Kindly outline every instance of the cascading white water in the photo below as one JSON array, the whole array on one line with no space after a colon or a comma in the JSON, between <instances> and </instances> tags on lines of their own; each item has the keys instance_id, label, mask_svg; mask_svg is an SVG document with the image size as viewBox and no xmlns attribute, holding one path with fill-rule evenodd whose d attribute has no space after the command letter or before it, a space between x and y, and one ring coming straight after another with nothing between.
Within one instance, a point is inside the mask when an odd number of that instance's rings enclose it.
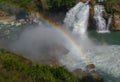
<instances>
[{"instance_id":1,"label":"cascading white water","mask_svg":"<svg viewBox=\"0 0 120 82\"><path fill-rule=\"evenodd\" d=\"M106 25L107 30L109 30L111 22L112 22L112 17L111 15L108 19L107 27Z\"/></svg>"},{"instance_id":2,"label":"cascading white water","mask_svg":"<svg viewBox=\"0 0 120 82\"><path fill-rule=\"evenodd\" d=\"M95 5L94 9L95 13L94 14L94 18L96 22L97 28L97 32L99 33L103 33L110 32L109 29L109 28L111 21L112 17L111 16L108 20L108 23L106 23L106 21L103 17L103 12L105 12L105 9L103 5Z\"/></svg>"},{"instance_id":3,"label":"cascading white water","mask_svg":"<svg viewBox=\"0 0 120 82\"><path fill-rule=\"evenodd\" d=\"M95 14L94 12L94 17L96 21L97 28L97 32L100 33L109 33L110 32L109 28L112 20L112 16L109 17L107 22L103 17L103 12L105 12L105 9L103 5L95 5L94 10ZM98 0L96 1L101 2L102 2L107 0Z\"/></svg>"},{"instance_id":4,"label":"cascading white water","mask_svg":"<svg viewBox=\"0 0 120 82\"><path fill-rule=\"evenodd\" d=\"M105 82L120 82L120 70L119 72L120 68L120 59L119 61L120 55L119 56L120 50L120 46L118 45L109 45L105 44L107 45L94 45L89 48L86 49L86 54L88 54L88 55L91 60L91 63L92 61L95 65L98 73L99 71L100 73L104 79Z\"/></svg>"},{"instance_id":5,"label":"cascading white water","mask_svg":"<svg viewBox=\"0 0 120 82\"><path fill-rule=\"evenodd\" d=\"M66 17L64 21L64 24L68 27L72 27L73 28L73 32L82 34L86 32L88 23L89 13L89 3L88 5L89 1L88 1L85 3L79 2L76 6L69 10L69 11L66 15Z\"/></svg>"},{"instance_id":6,"label":"cascading white water","mask_svg":"<svg viewBox=\"0 0 120 82\"><path fill-rule=\"evenodd\" d=\"M120 78L119 80L120 74L120 70L119 72L120 66L120 60L119 62L120 54L119 56L120 50L120 46L118 45L107 45L107 43L105 44L97 45L90 41L90 40L87 36L83 35L82 34L82 38L77 37L78 44L83 50L85 54L89 59L96 67L97 72L100 72L100 76L101 74L103 79L104 77L105 82L120 82ZM85 32L87 27L89 14L89 6L86 2L86 4L80 2L68 12L64 21L67 27L73 27L73 32L79 33L80 34ZM85 69L85 66L86 64L82 58L81 54L77 54L76 56L76 52L73 48L72 50L72 46L68 46L71 47L71 52L70 52L61 58L60 62L71 70L73 70L77 68L80 68ZM96 5L94 9L95 9L95 15L94 17L96 21L98 29L96 30L99 32L109 32L109 30L110 24L112 20L112 16L109 17L108 22L104 19L102 13L105 11L104 6L100 5ZM84 38L83 42L82 39L83 37L87 37L88 38ZM104 0L99 0L100 2Z\"/></svg>"}]
</instances>

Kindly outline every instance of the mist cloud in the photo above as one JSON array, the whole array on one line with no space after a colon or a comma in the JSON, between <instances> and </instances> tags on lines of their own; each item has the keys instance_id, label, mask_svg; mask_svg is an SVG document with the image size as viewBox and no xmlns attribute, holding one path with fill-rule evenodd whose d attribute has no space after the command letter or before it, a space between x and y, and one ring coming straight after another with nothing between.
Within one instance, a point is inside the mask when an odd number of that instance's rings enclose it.
<instances>
[{"instance_id":1,"label":"mist cloud","mask_svg":"<svg viewBox=\"0 0 120 82\"><path fill-rule=\"evenodd\" d=\"M64 45L65 45L63 38L56 30L51 27L46 27L45 25L41 24L42 25L31 28L28 28L23 31L18 39L18 40L15 41L11 43L9 48L13 51L20 54L23 54L23 56L27 57L33 60L34 61L43 61L41 62L46 61L44 62L48 61L51 61L55 59L56 60L62 56L60 55L64 55L68 53L68 51L65 47Z\"/></svg>"}]
</instances>

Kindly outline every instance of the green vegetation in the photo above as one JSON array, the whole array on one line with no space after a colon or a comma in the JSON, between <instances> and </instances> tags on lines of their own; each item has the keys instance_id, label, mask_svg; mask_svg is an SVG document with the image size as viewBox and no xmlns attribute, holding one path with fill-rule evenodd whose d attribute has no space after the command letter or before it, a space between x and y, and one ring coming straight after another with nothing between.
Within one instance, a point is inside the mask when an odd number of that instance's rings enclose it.
<instances>
[{"instance_id":1,"label":"green vegetation","mask_svg":"<svg viewBox=\"0 0 120 82\"><path fill-rule=\"evenodd\" d=\"M78 79L76 76L72 75L72 73L68 71L67 70L65 67L52 66L52 67L48 65L33 65L31 61L20 56L16 55L13 53L6 51L2 49L0 51L0 82L88 82L89 78L87 77L82 79Z\"/></svg>"},{"instance_id":2,"label":"green vegetation","mask_svg":"<svg viewBox=\"0 0 120 82\"><path fill-rule=\"evenodd\" d=\"M4 3L16 6L29 11L39 11L44 10L53 11L57 12L55 11L66 11L67 10L76 4L76 1L74 0L23 0L25 1L21 0L0 0L0 3Z\"/></svg>"},{"instance_id":3,"label":"green vegetation","mask_svg":"<svg viewBox=\"0 0 120 82\"><path fill-rule=\"evenodd\" d=\"M65 11L69 9L76 4L76 1L74 0L48 0L48 5L50 6L49 9L53 11Z\"/></svg>"},{"instance_id":4,"label":"green vegetation","mask_svg":"<svg viewBox=\"0 0 120 82\"><path fill-rule=\"evenodd\" d=\"M21 8L31 12L34 11L44 11L48 10L46 11L59 12L64 12L68 10L72 7L77 3L76 0L23 0L25 1L21 0L0 0L0 3L8 4L13 6L13 5ZM120 6L120 0L106 0L103 2L99 4L101 4L105 5L105 7L108 13L120 13L120 11L118 7ZM93 0L91 0L91 2L96 2Z\"/></svg>"},{"instance_id":5,"label":"green vegetation","mask_svg":"<svg viewBox=\"0 0 120 82\"><path fill-rule=\"evenodd\" d=\"M0 0L0 3L7 4L5 5L16 7L27 10L28 11L32 10L32 9L36 10L36 6L35 2L34 4L35 0Z\"/></svg>"},{"instance_id":6,"label":"green vegetation","mask_svg":"<svg viewBox=\"0 0 120 82\"><path fill-rule=\"evenodd\" d=\"M81 79L76 76L75 76L64 67L55 66L43 65L37 65L33 64L30 60L23 57L17 55L13 53L6 51L3 49L1 49L0 52L0 82L89 82L87 81L92 82L92 80L88 77L81 78ZM98 81L94 81L97 82L101 82L99 79Z\"/></svg>"},{"instance_id":7,"label":"green vegetation","mask_svg":"<svg viewBox=\"0 0 120 82\"><path fill-rule=\"evenodd\" d=\"M120 13L120 9L119 11L120 5L120 0L106 0L101 4L105 5L106 10L107 12L112 14L116 13Z\"/></svg>"},{"instance_id":8,"label":"green vegetation","mask_svg":"<svg viewBox=\"0 0 120 82\"><path fill-rule=\"evenodd\" d=\"M23 0L25 1L21 0L0 0L0 3L4 3L16 6L24 9L30 11L39 11L46 10L54 12L60 12L58 11L62 12L60 11L66 11L76 4L76 0ZM120 4L120 0L106 0L103 2L99 4L104 4L106 8L107 12L111 13L115 13L118 12L116 13L120 12L118 8L118 7ZM93 0L91 0L91 2L96 2Z\"/></svg>"},{"instance_id":9,"label":"green vegetation","mask_svg":"<svg viewBox=\"0 0 120 82\"><path fill-rule=\"evenodd\" d=\"M33 65L31 61L20 56L16 55L13 53L6 51L2 49L0 51L0 82L78 82L78 78L73 75L69 71L68 72L66 68L62 67L54 66L52 67L48 65Z\"/></svg>"}]
</instances>

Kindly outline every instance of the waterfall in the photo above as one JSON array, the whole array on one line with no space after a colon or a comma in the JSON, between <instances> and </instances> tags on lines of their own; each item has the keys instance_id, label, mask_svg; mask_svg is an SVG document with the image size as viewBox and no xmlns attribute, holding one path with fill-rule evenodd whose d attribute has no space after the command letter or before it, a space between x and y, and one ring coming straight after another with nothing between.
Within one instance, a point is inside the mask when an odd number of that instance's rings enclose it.
<instances>
[{"instance_id":1,"label":"waterfall","mask_svg":"<svg viewBox=\"0 0 120 82\"><path fill-rule=\"evenodd\" d=\"M89 0L85 3L80 2L68 11L64 20L64 23L67 28L68 26L68 29L72 28L73 36L77 34L78 35L80 35L80 38L79 36L75 36L74 38L72 37L77 44L78 42L78 45L80 45L79 43L81 43L81 47L83 44L89 43L85 32L86 32L88 24L89 14ZM68 50L70 50L70 52L61 58L60 62L64 65L67 65L65 66L71 70L75 70L73 69L80 68L85 69L87 63L85 63L87 62L83 60L87 59L85 57L81 57L80 54L81 54L78 50L80 49L76 50L77 49L71 46L67 45Z\"/></svg>"},{"instance_id":2,"label":"waterfall","mask_svg":"<svg viewBox=\"0 0 120 82\"><path fill-rule=\"evenodd\" d=\"M99 33L103 33L110 32L108 28L109 28L110 20L111 22L111 16L109 20L108 19L108 24L107 26L106 21L103 17L103 12L105 12L105 10L104 6L100 5L96 5L94 8L95 14L94 12L94 17L96 22L97 28L97 32Z\"/></svg>"},{"instance_id":3,"label":"waterfall","mask_svg":"<svg viewBox=\"0 0 120 82\"><path fill-rule=\"evenodd\" d=\"M112 16L110 16L108 20L107 26L107 30L109 30L111 22L112 22Z\"/></svg>"},{"instance_id":4,"label":"waterfall","mask_svg":"<svg viewBox=\"0 0 120 82\"><path fill-rule=\"evenodd\" d=\"M89 1L88 1L85 3L79 2L78 4L71 9L70 9L66 15L65 20L64 18L64 23L67 27L72 28L70 27L74 28L72 29L74 33L82 34L86 32L88 23L89 13L89 3L88 5Z\"/></svg>"}]
</instances>

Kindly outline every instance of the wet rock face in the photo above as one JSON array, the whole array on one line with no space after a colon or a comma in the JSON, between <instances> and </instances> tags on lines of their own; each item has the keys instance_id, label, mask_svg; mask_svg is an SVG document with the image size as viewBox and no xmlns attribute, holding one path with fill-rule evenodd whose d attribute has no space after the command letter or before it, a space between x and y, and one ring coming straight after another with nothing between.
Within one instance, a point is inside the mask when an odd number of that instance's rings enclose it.
<instances>
[{"instance_id":1,"label":"wet rock face","mask_svg":"<svg viewBox=\"0 0 120 82\"><path fill-rule=\"evenodd\" d=\"M88 75L88 73L87 72L82 70L83 69L78 68L80 69L77 69L73 71L74 75L78 76L80 78L87 77Z\"/></svg>"},{"instance_id":2,"label":"wet rock face","mask_svg":"<svg viewBox=\"0 0 120 82\"><path fill-rule=\"evenodd\" d=\"M108 22L109 17L112 16L112 23L110 25L110 29L116 31L116 30L120 30L120 2L112 2L114 3L109 3L105 5L104 5L106 10L107 11L103 13L103 18ZM97 29L94 27L96 27L94 17L93 19L94 13L94 6L97 4L99 4L97 3L103 1L101 0L90 0L90 11L89 24L88 28L89 30L93 29ZM110 11L111 8L111 11L114 11L112 12L110 12Z\"/></svg>"},{"instance_id":3,"label":"wet rock face","mask_svg":"<svg viewBox=\"0 0 120 82\"><path fill-rule=\"evenodd\" d=\"M3 17L8 15L8 13L4 11L0 10L0 17Z\"/></svg>"},{"instance_id":4,"label":"wet rock face","mask_svg":"<svg viewBox=\"0 0 120 82\"><path fill-rule=\"evenodd\" d=\"M88 67L87 68L91 69L95 69L95 65L94 64L90 64L86 66Z\"/></svg>"},{"instance_id":5,"label":"wet rock face","mask_svg":"<svg viewBox=\"0 0 120 82\"><path fill-rule=\"evenodd\" d=\"M88 78L90 82L93 82L93 80L96 82L102 82L102 80L98 73L97 72L95 68L95 65L93 64L89 64L86 66L86 70L85 71L79 68L74 70L74 72L73 70L74 75L78 76L80 78Z\"/></svg>"},{"instance_id":6,"label":"wet rock face","mask_svg":"<svg viewBox=\"0 0 120 82\"><path fill-rule=\"evenodd\" d=\"M118 3L113 3L112 8L113 10L120 13L120 2L116 2Z\"/></svg>"},{"instance_id":7,"label":"wet rock face","mask_svg":"<svg viewBox=\"0 0 120 82\"><path fill-rule=\"evenodd\" d=\"M95 65L93 64L88 64L87 67L86 67L90 76L94 78L92 79L99 80L100 80L100 77L97 72L95 68Z\"/></svg>"},{"instance_id":8,"label":"wet rock face","mask_svg":"<svg viewBox=\"0 0 120 82\"><path fill-rule=\"evenodd\" d=\"M96 4L96 0L90 0L89 5L90 3L90 12L89 21L88 30L91 30L96 29L96 25L93 15L94 17L94 7Z\"/></svg>"},{"instance_id":9,"label":"wet rock face","mask_svg":"<svg viewBox=\"0 0 120 82\"><path fill-rule=\"evenodd\" d=\"M120 30L120 14L114 14L113 19L112 30Z\"/></svg>"},{"instance_id":10,"label":"wet rock face","mask_svg":"<svg viewBox=\"0 0 120 82\"><path fill-rule=\"evenodd\" d=\"M107 14L104 14L104 17L105 19L108 18L109 15L112 15L112 23L111 23L111 30L120 30L120 2L119 1L113 1L113 2L112 1L111 2L107 2L107 3L106 2L104 6L105 6L105 8L107 12ZM109 14L107 15L107 14Z\"/></svg>"}]
</instances>

